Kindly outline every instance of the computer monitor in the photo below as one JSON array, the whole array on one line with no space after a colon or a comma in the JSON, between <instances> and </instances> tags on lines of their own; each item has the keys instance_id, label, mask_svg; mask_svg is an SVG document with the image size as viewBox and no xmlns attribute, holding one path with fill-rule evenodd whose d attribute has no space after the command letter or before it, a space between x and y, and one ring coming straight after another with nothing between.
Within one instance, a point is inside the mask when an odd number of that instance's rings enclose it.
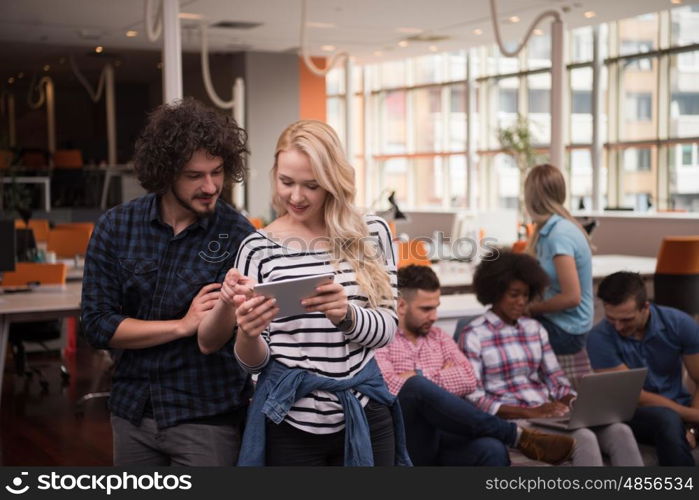
<instances>
[{"instance_id":1,"label":"computer monitor","mask_svg":"<svg viewBox=\"0 0 699 500\"><path fill-rule=\"evenodd\" d=\"M14 224L14 220L0 220L0 240L3 244L0 244L0 273L15 270L16 258L16 236Z\"/></svg>"},{"instance_id":2,"label":"computer monitor","mask_svg":"<svg viewBox=\"0 0 699 500\"><path fill-rule=\"evenodd\" d=\"M37 247L33 230L24 228L20 229L19 228L15 230L16 238L16 257L18 262L29 261L34 261L37 253Z\"/></svg>"}]
</instances>

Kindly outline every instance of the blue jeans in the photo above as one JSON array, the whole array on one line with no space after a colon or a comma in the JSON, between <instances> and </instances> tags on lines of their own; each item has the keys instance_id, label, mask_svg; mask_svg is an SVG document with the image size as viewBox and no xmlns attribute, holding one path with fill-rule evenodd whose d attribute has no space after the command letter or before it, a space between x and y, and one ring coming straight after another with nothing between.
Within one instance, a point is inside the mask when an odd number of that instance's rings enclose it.
<instances>
[{"instance_id":1,"label":"blue jeans","mask_svg":"<svg viewBox=\"0 0 699 500\"><path fill-rule=\"evenodd\" d=\"M414 465L425 466L439 465L456 466L505 466L510 464L507 447L513 445L516 439L516 425L480 410L470 402L451 393L422 376L413 376L406 381L398 394L404 420L408 452Z\"/></svg>"},{"instance_id":2,"label":"blue jeans","mask_svg":"<svg viewBox=\"0 0 699 500\"><path fill-rule=\"evenodd\" d=\"M684 424L678 413L669 408L648 406L649 407L639 407L635 412L631 420L627 422L631 428L638 442L655 446L659 465L664 466L694 466L695 462L691 450L685 436L685 429Z\"/></svg>"},{"instance_id":3,"label":"blue jeans","mask_svg":"<svg viewBox=\"0 0 699 500\"><path fill-rule=\"evenodd\" d=\"M572 334L563 329L547 318L543 316L538 316L534 318L542 324L548 333L549 342L553 350L556 355L567 355L574 354L580 351L586 344L587 333L577 334Z\"/></svg>"}]
</instances>

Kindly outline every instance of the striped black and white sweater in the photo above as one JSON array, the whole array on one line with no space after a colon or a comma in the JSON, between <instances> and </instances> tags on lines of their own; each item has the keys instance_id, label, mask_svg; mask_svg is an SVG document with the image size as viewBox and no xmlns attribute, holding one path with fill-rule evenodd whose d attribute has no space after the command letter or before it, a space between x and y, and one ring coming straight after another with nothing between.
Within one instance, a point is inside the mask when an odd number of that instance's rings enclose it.
<instances>
[{"instance_id":1,"label":"striped black and white sweater","mask_svg":"<svg viewBox=\"0 0 699 500\"><path fill-rule=\"evenodd\" d=\"M358 287L354 271L347 262L341 262L338 270L333 267L330 254L325 251L299 250L272 239L263 229L253 233L244 240L238 252L235 266L243 274L252 278L259 283L271 282L331 272L336 274L335 281L343 285L356 319L353 329L347 332L340 331L323 313L317 312L275 319L263 335L269 346L269 357L291 368L301 368L322 376L344 379L354 376L374 357L373 350L388 345L396 331L398 322L395 309L397 294L397 280L395 254L387 224L379 217L367 215L365 219L372 239L382 253L393 292L392 300L375 309L369 308L368 299ZM335 396L328 392L318 391L295 402L285 419L290 425L310 433L327 435L344 429L344 415L340 404ZM251 367L240 363L251 372L259 371L265 366ZM355 393L363 406L369 401L365 396Z\"/></svg>"}]
</instances>

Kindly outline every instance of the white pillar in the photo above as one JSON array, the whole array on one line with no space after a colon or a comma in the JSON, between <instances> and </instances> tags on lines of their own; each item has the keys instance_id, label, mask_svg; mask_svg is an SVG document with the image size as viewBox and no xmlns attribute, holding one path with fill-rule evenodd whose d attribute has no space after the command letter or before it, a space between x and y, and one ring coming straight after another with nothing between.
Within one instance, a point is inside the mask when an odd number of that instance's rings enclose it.
<instances>
[{"instance_id":1,"label":"white pillar","mask_svg":"<svg viewBox=\"0 0 699 500\"><path fill-rule=\"evenodd\" d=\"M234 105L232 109L234 118L239 127L245 129L245 89L244 80L241 78L236 78L233 87L233 95ZM233 201L237 208L242 209L247 209L246 190L244 183L235 183L233 186Z\"/></svg>"},{"instance_id":2,"label":"white pillar","mask_svg":"<svg viewBox=\"0 0 699 500\"><path fill-rule=\"evenodd\" d=\"M551 60L552 66L551 75L551 130L550 161L552 165L562 169L565 167L565 128L564 105L564 93L566 77L566 69L564 59L565 50L564 27L563 22L557 20L552 23L551 28Z\"/></svg>"},{"instance_id":3,"label":"white pillar","mask_svg":"<svg viewBox=\"0 0 699 500\"><path fill-rule=\"evenodd\" d=\"M16 145L16 131L15 110L15 106L14 95L10 93L7 94L8 118L9 147L14 148Z\"/></svg>"},{"instance_id":4,"label":"white pillar","mask_svg":"<svg viewBox=\"0 0 699 500\"><path fill-rule=\"evenodd\" d=\"M473 74L471 70L472 60L471 49L466 52L466 75L465 96L466 144L465 142L466 160L466 206L467 210L475 210L474 200L473 178L474 180L473 170L475 166L473 159L473 129L472 118L475 107Z\"/></svg>"},{"instance_id":5,"label":"white pillar","mask_svg":"<svg viewBox=\"0 0 699 500\"><path fill-rule=\"evenodd\" d=\"M51 157L56 150L56 140L55 117L55 102L54 87L51 78L47 77L45 79L45 92L47 115L48 145L48 147Z\"/></svg>"},{"instance_id":6,"label":"white pillar","mask_svg":"<svg viewBox=\"0 0 699 500\"><path fill-rule=\"evenodd\" d=\"M353 100L354 96L353 81L353 66L349 56L345 58L345 91L346 95L345 118L345 144L347 160L352 166L354 163L354 154L352 140L352 132L354 120L353 111Z\"/></svg>"},{"instance_id":7,"label":"white pillar","mask_svg":"<svg viewBox=\"0 0 699 500\"><path fill-rule=\"evenodd\" d=\"M601 181L602 159L602 139L601 135L603 106L603 95L601 87L601 78L603 61L601 57L600 32L599 26L593 27L593 52L591 105L592 103L592 141L591 154L592 176L592 210L597 211L602 210Z\"/></svg>"},{"instance_id":8,"label":"white pillar","mask_svg":"<svg viewBox=\"0 0 699 500\"><path fill-rule=\"evenodd\" d=\"M181 99L183 95L182 82L181 43L181 38L179 16L179 5L178 0L162 0L163 4L163 102L168 103L174 100Z\"/></svg>"},{"instance_id":9,"label":"white pillar","mask_svg":"<svg viewBox=\"0 0 699 500\"><path fill-rule=\"evenodd\" d=\"M109 165L115 165L117 162L117 146L116 125L115 102L114 73L114 69L111 64L107 64L104 69L105 73L105 97L107 128L108 162Z\"/></svg>"}]
</instances>

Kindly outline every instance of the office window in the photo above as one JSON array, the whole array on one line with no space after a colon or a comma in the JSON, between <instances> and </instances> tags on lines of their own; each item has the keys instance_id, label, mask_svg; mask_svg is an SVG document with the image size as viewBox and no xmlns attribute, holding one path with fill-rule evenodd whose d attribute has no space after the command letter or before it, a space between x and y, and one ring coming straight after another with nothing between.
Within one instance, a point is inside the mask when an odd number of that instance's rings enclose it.
<instances>
[{"instance_id":1,"label":"office window","mask_svg":"<svg viewBox=\"0 0 699 500\"><path fill-rule=\"evenodd\" d=\"M682 211L699 212L699 163L695 158L698 144L677 144L668 148L668 162L669 166L668 179L668 208Z\"/></svg>"},{"instance_id":2,"label":"office window","mask_svg":"<svg viewBox=\"0 0 699 500\"><path fill-rule=\"evenodd\" d=\"M653 138L657 136L656 101L657 97L657 68L658 62L655 58L649 60L653 71L639 71L635 66L621 65L620 112L623 119L619 120L619 137L623 140L633 140Z\"/></svg>"},{"instance_id":3,"label":"office window","mask_svg":"<svg viewBox=\"0 0 699 500\"><path fill-rule=\"evenodd\" d=\"M487 48L486 73L488 75L492 75L513 73L520 70L518 58L511 58L503 56L497 46L492 46ZM505 42L505 45L508 50L513 50L516 46L516 42Z\"/></svg>"},{"instance_id":4,"label":"office window","mask_svg":"<svg viewBox=\"0 0 699 500\"><path fill-rule=\"evenodd\" d=\"M412 191L415 197L408 205L411 206L429 208L441 208L444 204L444 197L447 189L448 179L448 171L445 171L445 162L443 157L436 156L425 158L417 158L412 161L414 171Z\"/></svg>"},{"instance_id":5,"label":"office window","mask_svg":"<svg viewBox=\"0 0 699 500\"><path fill-rule=\"evenodd\" d=\"M550 67L551 63L551 36L547 33L540 35L534 35L530 37L527 47L527 63L529 69L535 69L545 67Z\"/></svg>"},{"instance_id":6,"label":"office window","mask_svg":"<svg viewBox=\"0 0 699 500\"><path fill-rule=\"evenodd\" d=\"M411 205L411 197L412 193L410 187L411 179L408 162L408 158L391 158L379 163L381 192L389 191L387 192L396 191L395 200L401 207L407 207ZM376 200L382 203L384 200Z\"/></svg>"},{"instance_id":7,"label":"office window","mask_svg":"<svg viewBox=\"0 0 699 500\"><path fill-rule=\"evenodd\" d=\"M499 88L499 102L498 111L505 113L517 113L518 109L518 89L514 88Z\"/></svg>"},{"instance_id":8,"label":"office window","mask_svg":"<svg viewBox=\"0 0 699 500\"><path fill-rule=\"evenodd\" d=\"M447 77L447 81L458 81L466 79L466 63L467 59L466 55L466 51L462 50L463 51L458 51L446 53ZM479 75L473 73L472 77L475 78Z\"/></svg>"},{"instance_id":9,"label":"office window","mask_svg":"<svg viewBox=\"0 0 699 500\"><path fill-rule=\"evenodd\" d=\"M494 157L495 181L497 196L497 207L505 209L518 209L519 180L519 171L514 160L510 155L504 154L498 154Z\"/></svg>"},{"instance_id":10,"label":"office window","mask_svg":"<svg viewBox=\"0 0 699 500\"><path fill-rule=\"evenodd\" d=\"M592 197L593 193L592 186L592 167L590 149L575 149L570 152L570 159L569 186L570 208L573 210L592 210Z\"/></svg>"},{"instance_id":11,"label":"office window","mask_svg":"<svg viewBox=\"0 0 699 500\"><path fill-rule=\"evenodd\" d=\"M385 92L380 95L380 129L378 135L380 141L378 154L396 154L408 152L407 138L406 91L399 90Z\"/></svg>"},{"instance_id":12,"label":"office window","mask_svg":"<svg viewBox=\"0 0 699 500\"><path fill-rule=\"evenodd\" d=\"M671 44L678 46L688 45L699 42L699 5L688 6L676 8L671 10Z\"/></svg>"},{"instance_id":13,"label":"office window","mask_svg":"<svg viewBox=\"0 0 699 500\"><path fill-rule=\"evenodd\" d=\"M575 63L580 62L587 62L593 60L593 29L591 26L588 26L572 30L570 39L571 61Z\"/></svg>"},{"instance_id":14,"label":"office window","mask_svg":"<svg viewBox=\"0 0 699 500\"><path fill-rule=\"evenodd\" d=\"M424 84L438 83L444 80L443 70L444 72L443 56L437 54L418 57L413 59L413 69L414 73L413 84L417 85Z\"/></svg>"},{"instance_id":15,"label":"office window","mask_svg":"<svg viewBox=\"0 0 699 500\"><path fill-rule=\"evenodd\" d=\"M535 142L545 144L550 142L550 100L551 78L549 73L532 75L527 78L528 94L528 116Z\"/></svg>"},{"instance_id":16,"label":"office window","mask_svg":"<svg viewBox=\"0 0 699 500\"><path fill-rule=\"evenodd\" d=\"M657 44L659 31L658 14L646 14L635 18L625 19L618 22L619 50L619 55L626 55L647 52L658 48Z\"/></svg>"},{"instance_id":17,"label":"office window","mask_svg":"<svg viewBox=\"0 0 699 500\"><path fill-rule=\"evenodd\" d=\"M671 137L694 137L699 136L699 50L686 53L670 56L670 120L669 133Z\"/></svg>"},{"instance_id":18,"label":"office window","mask_svg":"<svg viewBox=\"0 0 699 500\"><path fill-rule=\"evenodd\" d=\"M680 146L682 151L682 166L688 166L693 165L693 152L694 146L690 144L685 144Z\"/></svg>"},{"instance_id":19,"label":"office window","mask_svg":"<svg viewBox=\"0 0 699 500\"><path fill-rule=\"evenodd\" d=\"M448 157L449 175L449 181L447 186L449 198L449 206L455 208L463 208L467 206L467 201L466 197L467 191L467 178L466 159L464 155L452 155ZM477 185L477 179L474 174L474 183L472 187L474 190ZM477 197L477 188L474 193Z\"/></svg>"},{"instance_id":20,"label":"office window","mask_svg":"<svg viewBox=\"0 0 699 500\"><path fill-rule=\"evenodd\" d=\"M465 91L464 85L460 84L448 86L449 103L448 126L447 134L448 138L447 151L465 151L466 147L466 132ZM475 113L473 127L477 131L478 115Z\"/></svg>"},{"instance_id":21,"label":"office window","mask_svg":"<svg viewBox=\"0 0 699 500\"><path fill-rule=\"evenodd\" d=\"M423 152L440 151L443 149L444 133L442 120L441 97L441 87L430 87L428 88L420 88L409 91L412 101L413 112L412 127L414 150L416 152Z\"/></svg>"},{"instance_id":22,"label":"office window","mask_svg":"<svg viewBox=\"0 0 699 500\"><path fill-rule=\"evenodd\" d=\"M623 206L631 207L639 211L646 211L657 203L657 170L655 166L655 147L651 148L628 148L621 151L623 168L620 174L621 200Z\"/></svg>"}]
</instances>

